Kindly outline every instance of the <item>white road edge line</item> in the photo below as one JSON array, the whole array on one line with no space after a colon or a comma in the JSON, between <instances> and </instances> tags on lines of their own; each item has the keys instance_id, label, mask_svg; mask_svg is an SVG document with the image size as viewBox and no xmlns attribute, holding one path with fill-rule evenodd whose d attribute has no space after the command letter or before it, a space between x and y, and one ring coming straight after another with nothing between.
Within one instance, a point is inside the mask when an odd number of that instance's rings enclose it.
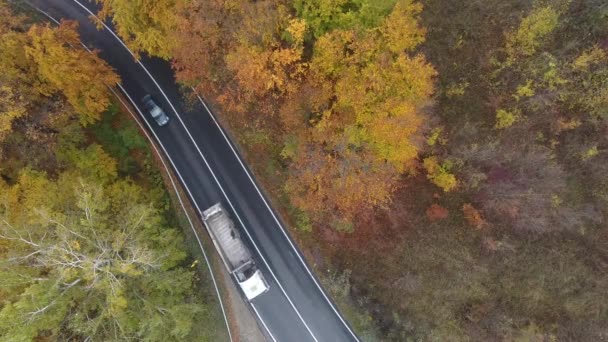
<instances>
[{"instance_id":1,"label":"white road edge line","mask_svg":"<svg viewBox=\"0 0 608 342\"><path fill-rule=\"evenodd\" d=\"M268 333L271 338L274 342L278 342L277 341L264 321L261 316L258 312L254 304L252 303L251 302L251 306L256 314L260 320L260 321Z\"/></svg>"},{"instance_id":2,"label":"white road edge line","mask_svg":"<svg viewBox=\"0 0 608 342\"><path fill-rule=\"evenodd\" d=\"M262 324L264 327L264 328L268 333L268 334L274 342L277 342L271 331L267 325L266 324L261 315L257 310L253 302L249 302L259 320ZM234 280L238 282L238 278L237 277L233 272L232 277Z\"/></svg>"},{"instance_id":3,"label":"white road edge line","mask_svg":"<svg viewBox=\"0 0 608 342\"><path fill-rule=\"evenodd\" d=\"M25 1L27 4L45 16L58 25L61 23L53 17L48 13L30 3L29 1ZM91 51L87 49L87 51L88 51L90 52Z\"/></svg>"},{"instance_id":4,"label":"white road edge line","mask_svg":"<svg viewBox=\"0 0 608 342\"><path fill-rule=\"evenodd\" d=\"M102 21L92 12L85 6L77 0L72 0L92 16L96 18L113 37L124 47L134 57L136 61L148 75L162 94L171 107L180 122L187 133L211 174L231 208L233 212L241 224L258 254L275 280L276 283L279 287L309 333L315 342L319 342L319 341L314 334L303 318L293 302L284 289L268 263L255 243L239 215L209 164L184 123L179 114L169 99L155 79L143 64L118 36ZM201 213L200 208L196 207Z\"/></svg>"},{"instance_id":5,"label":"white road edge line","mask_svg":"<svg viewBox=\"0 0 608 342\"><path fill-rule=\"evenodd\" d=\"M351 334L356 341L360 341L354 332L353 332L348 324L342 317L316 279L290 238L280 221L275 215L273 211L245 165L244 164L239 156L232 143L215 117L200 95L197 94L194 88L192 89L209 114L233 152L251 182L277 224L293 249L306 270L332 309Z\"/></svg>"},{"instance_id":6,"label":"white road edge line","mask_svg":"<svg viewBox=\"0 0 608 342\"><path fill-rule=\"evenodd\" d=\"M186 209L171 173L162 156L149 134L131 110L127 104L125 104L121 97L115 92L113 88L108 87L133 117L138 125L142 130L160 159L166 171L176 195L187 218L190 226L197 240L199 246L202 252L209 271L220 306L227 330L230 341L233 342L233 338L226 313L216 280L211 267L211 264L200 239L195 229L192 221ZM133 105L155 136L180 179L185 188L193 199L190 191L185 184L182 177L162 144L139 109L130 96L122 86L117 83L117 85ZM44 10L43 10L26 1L27 4L41 13L57 24L61 23ZM90 53L93 53L84 43L80 42L83 47ZM194 200L193 202L200 214L200 209Z\"/></svg>"},{"instance_id":7,"label":"white road edge line","mask_svg":"<svg viewBox=\"0 0 608 342\"><path fill-rule=\"evenodd\" d=\"M112 91L133 117L148 139L159 157L166 171L181 206L188 220L190 226L197 240L199 246L202 252L217 295L228 333L230 341L232 342L233 339L229 323L224 306L216 280L212 270L211 264L200 238L186 209L170 171L164 160L164 159L154 142L145 128L139 121L135 115L112 88ZM149 128L150 124L146 121L144 116L138 108L131 97L121 85L117 84L118 86L136 109ZM178 175L184 187L188 192L192 196L189 190L183 181L181 174L177 170L171 159L167 153L163 145L159 142L165 154L171 163L175 171ZM160 141L152 129L150 129L158 141ZM195 202L198 211L200 212L200 210Z\"/></svg>"}]
</instances>

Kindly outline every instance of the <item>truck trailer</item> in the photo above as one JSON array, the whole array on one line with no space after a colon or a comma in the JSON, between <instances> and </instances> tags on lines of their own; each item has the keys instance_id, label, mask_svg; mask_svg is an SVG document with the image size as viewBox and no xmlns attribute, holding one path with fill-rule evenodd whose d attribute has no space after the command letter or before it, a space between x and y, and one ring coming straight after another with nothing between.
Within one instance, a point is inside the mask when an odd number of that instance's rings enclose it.
<instances>
[{"instance_id":1,"label":"truck trailer","mask_svg":"<svg viewBox=\"0 0 608 342\"><path fill-rule=\"evenodd\" d=\"M231 218L220 202L202 212L202 218L205 226L224 264L228 270L236 279L238 283L248 300L253 299L269 290L269 286L260 270L256 266L249 250L243 242L240 237Z\"/></svg>"}]
</instances>

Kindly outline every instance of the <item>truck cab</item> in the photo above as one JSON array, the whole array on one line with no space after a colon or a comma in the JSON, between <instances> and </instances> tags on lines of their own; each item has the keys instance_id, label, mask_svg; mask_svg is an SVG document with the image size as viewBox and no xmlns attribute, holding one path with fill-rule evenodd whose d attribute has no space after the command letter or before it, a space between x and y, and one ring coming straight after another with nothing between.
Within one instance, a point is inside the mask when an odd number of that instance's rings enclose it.
<instances>
[{"instance_id":1,"label":"truck cab","mask_svg":"<svg viewBox=\"0 0 608 342\"><path fill-rule=\"evenodd\" d=\"M239 285L243 291L248 300L251 300L260 295L268 291L269 287L267 283L260 270L253 264L248 268L239 273L235 273Z\"/></svg>"}]
</instances>

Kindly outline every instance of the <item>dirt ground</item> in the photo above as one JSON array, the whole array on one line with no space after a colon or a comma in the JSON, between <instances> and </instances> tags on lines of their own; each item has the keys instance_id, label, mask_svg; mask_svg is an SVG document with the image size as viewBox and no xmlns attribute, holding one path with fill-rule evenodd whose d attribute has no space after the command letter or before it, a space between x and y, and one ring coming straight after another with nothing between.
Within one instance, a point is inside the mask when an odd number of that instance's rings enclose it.
<instances>
[{"instance_id":1,"label":"dirt ground","mask_svg":"<svg viewBox=\"0 0 608 342\"><path fill-rule=\"evenodd\" d=\"M227 271L222 271L221 281L224 283L229 298L224 298L224 305L230 305L230 315L234 323L233 328L236 324L237 332L233 331L233 338L235 342L258 342L271 341L271 338L266 338L261 327L258 324L254 314L240 294L239 290L230 277Z\"/></svg>"}]
</instances>

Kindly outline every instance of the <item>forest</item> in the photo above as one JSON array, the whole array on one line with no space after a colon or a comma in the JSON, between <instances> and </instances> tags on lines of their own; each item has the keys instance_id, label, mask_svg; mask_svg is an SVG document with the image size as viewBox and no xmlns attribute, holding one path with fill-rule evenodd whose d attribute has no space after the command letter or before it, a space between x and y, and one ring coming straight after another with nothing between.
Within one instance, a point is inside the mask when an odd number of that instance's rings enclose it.
<instances>
[{"instance_id":1,"label":"forest","mask_svg":"<svg viewBox=\"0 0 608 342\"><path fill-rule=\"evenodd\" d=\"M192 266L195 262L185 246L177 218L148 144L108 87L120 79L106 62L81 47L75 23L66 21L55 27L0 1L0 332L0 341L113 341L136 340L156 341L215 340L223 338L215 329L224 329L222 320L215 316L212 305L213 295L206 290L207 282Z\"/></svg>"},{"instance_id":2,"label":"forest","mask_svg":"<svg viewBox=\"0 0 608 342\"><path fill-rule=\"evenodd\" d=\"M608 201L607 163L608 69L608 3L598 0L489 1L401 0L132 1L102 0L101 16L112 21L120 34L134 50L171 61L179 81L207 98L242 146L253 169L270 192L308 256L321 269L331 269L325 280L364 340L402 341L407 340L557 340L600 341L608 334L608 232L605 221Z\"/></svg>"},{"instance_id":3,"label":"forest","mask_svg":"<svg viewBox=\"0 0 608 342\"><path fill-rule=\"evenodd\" d=\"M608 178L608 3L603 0L468 0L459 2L440 0L99 0L101 18L108 20L133 51L170 61L187 98L197 93L206 98L240 146L251 168L291 227L291 232L361 338L366 341L601 341L608 337ZM55 252L68 259L75 243L88 244L63 227L75 227L86 237L88 213L129 223L134 212L113 212L124 188L138 184L122 178L112 159L83 135L83 129L100 121L111 101L103 88L75 89L71 80L58 77L62 67L44 67L57 53L79 55L45 47L57 39L75 40L68 22L55 31L37 24L25 30L23 20L0 15L2 86L2 187L3 240L5 256L26 269L32 288L19 284L0 294L4 297L50 285L60 298L77 298L94 307L81 283L105 284L98 290L111 293L114 280L92 278L81 270L62 269L42 274L38 266L56 262ZM193 276L177 266L185 259L177 241L170 242L177 255L158 267L164 272L141 272L153 268L155 242L128 236L140 259L118 268L125 279L176 272L185 277ZM66 317L60 332L93 329L72 310L56 301L51 307ZM174 337L189 334L181 319L202 308L175 304ZM58 145L53 154L20 150L30 138ZM114 83L116 76L97 63L83 63L80 74L97 73ZM43 249L38 226L52 226L57 247ZM37 312L26 303L2 307L1 315ZM46 203L39 189L76 188ZM113 310L120 303L106 305L110 319L100 321L105 332L114 329ZM88 257L95 259L98 246L86 246ZM150 207L148 217L156 222L162 215ZM53 275L55 284L32 280ZM76 185L71 177L65 173L80 173ZM175 297L192 295L186 287ZM89 175L91 163L102 166ZM153 234L172 234L170 228ZM11 329L0 325L0 334Z\"/></svg>"}]
</instances>

